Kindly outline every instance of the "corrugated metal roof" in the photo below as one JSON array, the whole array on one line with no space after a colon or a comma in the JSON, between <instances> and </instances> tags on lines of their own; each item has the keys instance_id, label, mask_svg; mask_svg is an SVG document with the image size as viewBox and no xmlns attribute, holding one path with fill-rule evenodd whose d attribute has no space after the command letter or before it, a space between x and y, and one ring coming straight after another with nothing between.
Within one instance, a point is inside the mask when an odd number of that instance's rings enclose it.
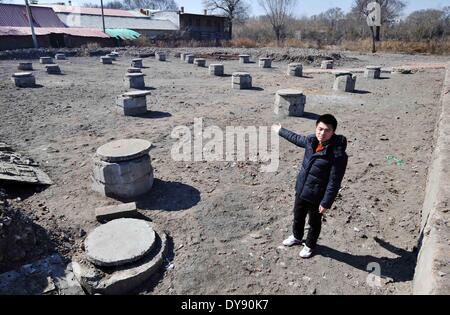
<instances>
[{"instance_id":1,"label":"corrugated metal roof","mask_svg":"<svg viewBox=\"0 0 450 315\"><path fill-rule=\"evenodd\" d=\"M8 4L0 4L0 26L24 27L29 26L28 17L27 18L26 8L24 5ZM34 26L39 27L65 27L64 23L57 17L54 11L50 8L41 7L35 6L30 6L33 17L33 22Z\"/></svg>"},{"instance_id":2,"label":"corrugated metal roof","mask_svg":"<svg viewBox=\"0 0 450 315\"><path fill-rule=\"evenodd\" d=\"M161 20L145 18L123 17L119 17L105 16L105 27L109 29L121 29L144 30L154 30L173 31L177 31L178 27L173 23L167 20ZM57 16L67 25L71 27L86 27L103 29L101 16L92 15L76 14L57 13Z\"/></svg>"},{"instance_id":3,"label":"corrugated metal roof","mask_svg":"<svg viewBox=\"0 0 450 315\"><path fill-rule=\"evenodd\" d=\"M76 6L52 5L41 5L46 7L50 7L57 13L75 14L98 15L102 15L101 8L76 7ZM144 17L146 16L137 11L132 11L116 9L104 9L104 16L131 17Z\"/></svg>"},{"instance_id":4,"label":"corrugated metal roof","mask_svg":"<svg viewBox=\"0 0 450 315\"><path fill-rule=\"evenodd\" d=\"M112 37L117 38L124 40L131 40L139 38L142 35L132 30L126 29L106 29L106 33Z\"/></svg>"},{"instance_id":5,"label":"corrugated metal roof","mask_svg":"<svg viewBox=\"0 0 450 315\"><path fill-rule=\"evenodd\" d=\"M68 27L60 28L53 28L35 27L35 35L47 35L52 33L59 34L66 34L74 36L87 37L92 37L109 38L110 36L97 29L87 28L66 28ZM0 26L0 36L31 36L31 31L30 27L8 27Z\"/></svg>"}]
</instances>

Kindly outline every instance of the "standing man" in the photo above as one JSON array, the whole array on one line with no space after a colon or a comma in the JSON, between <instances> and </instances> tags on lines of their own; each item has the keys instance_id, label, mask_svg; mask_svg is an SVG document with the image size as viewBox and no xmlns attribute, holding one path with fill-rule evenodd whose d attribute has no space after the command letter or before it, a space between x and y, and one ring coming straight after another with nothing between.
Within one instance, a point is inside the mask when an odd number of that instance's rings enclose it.
<instances>
[{"instance_id":1,"label":"standing man","mask_svg":"<svg viewBox=\"0 0 450 315\"><path fill-rule=\"evenodd\" d=\"M316 123L316 134L307 136L298 135L278 125L273 126L273 131L290 142L302 148L306 148L303 163L296 182L296 195L294 209L293 235L284 241L282 245L290 247L301 244L304 234L305 221L308 213L310 227L306 242L304 247L300 253L300 257L305 258L310 258L316 246L321 230L322 218L331 208L341 187L341 183L345 174L348 160L346 152L347 144L347 139L343 136L335 134L338 123L334 116L328 114L320 117Z\"/></svg>"}]
</instances>

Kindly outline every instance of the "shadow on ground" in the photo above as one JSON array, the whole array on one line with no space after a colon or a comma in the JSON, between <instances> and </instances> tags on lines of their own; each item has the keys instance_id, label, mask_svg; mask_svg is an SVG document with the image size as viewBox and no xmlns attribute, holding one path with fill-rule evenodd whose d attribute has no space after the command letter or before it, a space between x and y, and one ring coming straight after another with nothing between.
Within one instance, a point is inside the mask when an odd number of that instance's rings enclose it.
<instances>
[{"instance_id":1,"label":"shadow on ground","mask_svg":"<svg viewBox=\"0 0 450 315\"><path fill-rule=\"evenodd\" d=\"M369 255L358 256L346 253L324 246L318 246L317 250L317 254L349 265L355 268L370 273L374 271L368 267L373 263L379 264L381 268L381 278L390 278L395 282L405 282L413 280L417 257L417 250L415 249L411 252L396 247L380 239L375 238L375 241L382 247L398 256L397 258L377 257Z\"/></svg>"},{"instance_id":2,"label":"shadow on ground","mask_svg":"<svg viewBox=\"0 0 450 315\"><path fill-rule=\"evenodd\" d=\"M139 209L146 210L180 211L190 209L199 203L201 199L200 192L195 188L191 186L177 182L167 182L156 179L155 180L152 190L147 194L141 197L137 201L137 205Z\"/></svg>"}]
</instances>

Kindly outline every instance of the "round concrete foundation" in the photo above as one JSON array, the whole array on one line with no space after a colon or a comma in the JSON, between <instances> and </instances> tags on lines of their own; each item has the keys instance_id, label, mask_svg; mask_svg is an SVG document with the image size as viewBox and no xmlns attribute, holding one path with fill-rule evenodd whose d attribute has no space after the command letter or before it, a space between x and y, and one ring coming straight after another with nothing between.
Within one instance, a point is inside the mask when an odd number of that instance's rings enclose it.
<instances>
[{"instance_id":1,"label":"round concrete foundation","mask_svg":"<svg viewBox=\"0 0 450 315\"><path fill-rule=\"evenodd\" d=\"M89 294L116 295L121 295L129 293L149 279L159 269L167 254L168 247L166 234L158 235L155 230L155 241L152 250L136 262L131 263L118 267L106 267L107 271L105 273L105 267L98 267L91 263L87 259L83 259L72 262L73 273L78 281ZM133 240L128 239L128 243Z\"/></svg>"},{"instance_id":2,"label":"round concrete foundation","mask_svg":"<svg viewBox=\"0 0 450 315\"><path fill-rule=\"evenodd\" d=\"M116 198L130 200L140 196L151 190L154 180L150 157L148 153L151 147L151 143L145 140L133 139L127 140L120 140L109 143L99 148L94 158L93 186L94 190L106 196Z\"/></svg>"},{"instance_id":3,"label":"round concrete foundation","mask_svg":"<svg viewBox=\"0 0 450 315\"><path fill-rule=\"evenodd\" d=\"M141 220L131 219L118 219L105 224L97 228L87 236L85 243L85 253L88 260L96 266L107 267L113 267L122 266L139 260L152 250L155 243L155 233L149 222Z\"/></svg>"}]
</instances>

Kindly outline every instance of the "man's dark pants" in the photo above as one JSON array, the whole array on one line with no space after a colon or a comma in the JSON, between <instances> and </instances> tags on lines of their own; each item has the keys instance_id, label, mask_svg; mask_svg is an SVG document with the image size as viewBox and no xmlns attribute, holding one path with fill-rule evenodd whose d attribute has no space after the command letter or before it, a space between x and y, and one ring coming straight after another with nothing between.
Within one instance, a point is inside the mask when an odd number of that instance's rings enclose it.
<instances>
[{"instance_id":1,"label":"man's dark pants","mask_svg":"<svg viewBox=\"0 0 450 315\"><path fill-rule=\"evenodd\" d=\"M307 237L306 242L306 246L313 249L317 246L317 242L321 231L322 215L319 211L319 205L314 205L298 197L298 194L296 194L294 209L294 215L293 234L295 238L299 240L303 240L305 226L305 222L307 214L309 214L309 222L310 228Z\"/></svg>"}]
</instances>

